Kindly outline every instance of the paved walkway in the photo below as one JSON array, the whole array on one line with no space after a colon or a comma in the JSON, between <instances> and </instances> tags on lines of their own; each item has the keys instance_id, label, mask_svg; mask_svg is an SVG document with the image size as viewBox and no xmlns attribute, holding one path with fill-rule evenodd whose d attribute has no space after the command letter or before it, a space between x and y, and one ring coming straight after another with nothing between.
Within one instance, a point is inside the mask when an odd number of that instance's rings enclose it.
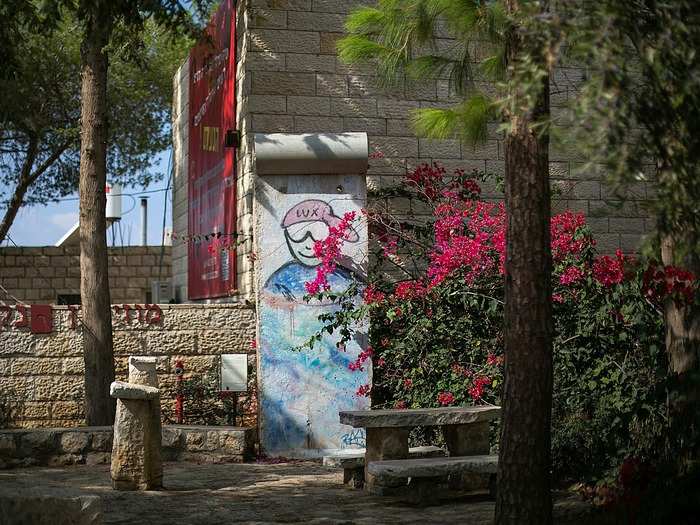
<instances>
[{"instance_id":1,"label":"paved walkway","mask_svg":"<svg viewBox=\"0 0 700 525\"><path fill-rule=\"evenodd\" d=\"M35 491L56 496L98 495L102 498L105 523L130 525L217 524L243 523L256 524L283 523L340 524L437 524L446 523L486 524L493 522L493 502L475 499L454 501L426 508L413 507L390 499L370 496L362 492L342 486L342 471L331 469L314 462L295 462L279 464L250 463L246 464L202 465L183 463L165 464L165 490L145 492L118 492L110 489L109 466L76 466L61 468L30 468L0 471L0 492L19 492ZM590 508L575 499L559 499L555 508L555 523L570 525L599 523L590 516Z\"/></svg>"}]
</instances>

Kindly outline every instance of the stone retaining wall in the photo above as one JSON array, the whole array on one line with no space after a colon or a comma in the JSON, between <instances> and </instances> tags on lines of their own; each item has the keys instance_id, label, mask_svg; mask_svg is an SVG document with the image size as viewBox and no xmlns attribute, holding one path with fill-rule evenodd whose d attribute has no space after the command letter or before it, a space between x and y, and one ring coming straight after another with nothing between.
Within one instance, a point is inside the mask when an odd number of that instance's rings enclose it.
<instances>
[{"instance_id":1,"label":"stone retaining wall","mask_svg":"<svg viewBox=\"0 0 700 525\"><path fill-rule=\"evenodd\" d=\"M257 420L257 407L254 401L256 358L251 342L255 333L255 316L253 308L242 305L158 305L162 313L158 322L147 323L147 315L140 320L138 311L130 310L128 323L123 308L113 311L115 367L118 378L125 379L127 372L127 360L130 355L156 356L164 422L175 422L174 410L176 385L175 362L182 360L186 378L205 375L212 370L219 370L220 354L239 353L248 354L249 376L249 390L239 397L239 414L243 416L242 424L255 427ZM27 328L18 328L10 325L0 329L0 408L9 401L13 407L11 427L70 427L84 424L82 333L79 326L71 328L71 313L67 307L53 307L53 333L36 335ZM185 417L188 412L188 399L185 399Z\"/></svg>"},{"instance_id":2,"label":"stone retaining wall","mask_svg":"<svg viewBox=\"0 0 700 525\"><path fill-rule=\"evenodd\" d=\"M6 468L30 466L58 466L76 464L109 464L112 447L112 426L100 427L52 428L27 430L23 429L0 430L0 469ZM255 429L248 427L220 427L173 425L165 425L162 432L162 445L163 459L167 461L193 461L203 463L240 462L252 459L255 454Z\"/></svg>"}]
</instances>

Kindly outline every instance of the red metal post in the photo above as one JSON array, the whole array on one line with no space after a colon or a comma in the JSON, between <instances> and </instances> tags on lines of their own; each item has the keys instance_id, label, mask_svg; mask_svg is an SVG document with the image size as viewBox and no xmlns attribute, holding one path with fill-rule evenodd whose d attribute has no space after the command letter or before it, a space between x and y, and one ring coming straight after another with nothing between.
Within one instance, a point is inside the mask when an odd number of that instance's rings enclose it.
<instances>
[{"instance_id":1,"label":"red metal post","mask_svg":"<svg viewBox=\"0 0 700 525\"><path fill-rule=\"evenodd\" d=\"M177 385L176 403L175 410L176 422L182 425L184 417L183 402L184 397L182 389L182 385L184 370L184 365L182 361L178 360L175 365L175 370Z\"/></svg>"}]
</instances>

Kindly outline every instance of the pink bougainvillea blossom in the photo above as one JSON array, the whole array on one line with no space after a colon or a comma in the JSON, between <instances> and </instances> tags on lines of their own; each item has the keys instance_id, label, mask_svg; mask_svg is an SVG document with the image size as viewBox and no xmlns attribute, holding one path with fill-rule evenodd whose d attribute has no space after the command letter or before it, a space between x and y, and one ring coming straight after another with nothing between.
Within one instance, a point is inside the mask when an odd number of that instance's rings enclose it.
<instances>
[{"instance_id":1,"label":"pink bougainvillea blossom","mask_svg":"<svg viewBox=\"0 0 700 525\"><path fill-rule=\"evenodd\" d=\"M373 356L374 352L372 347L368 345L367 349L361 352L356 360L348 365L348 367L351 371L364 370L363 366L366 361Z\"/></svg>"},{"instance_id":2,"label":"pink bougainvillea blossom","mask_svg":"<svg viewBox=\"0 0 700 525\"><path fill-rule=\"evenodd\" d=\"M413 385L413 383L412 379L406 378L405 380L404 378L403 384L404 388L410 389Z\"/></svg>"},{"instance_id":3,"label":"pink bougainvillea blossom","mask_svg":"<svg viewBox=\"0 0 700 525\"><path fill-rule=\"evenodd\" d=\"M487 356L487 360L486 361L488 365L493 366L498 366L502 365L504 361L504 357L491 353L490 352Z\"/></svg>"},{"instance_id":4,"label":"pink bougainvillea blossom","mask_svg":"<svg viewBox=\"0 0 700 525\"><path fill-rule=\"evenodd\" d=\"M314 255L322 262L316 268L316 275L314 280L305 283L306 292L314 296L322 291L328 291L330 287L327 280L328 275L332 274L337 269L337 262L341 254L341 247L345 240L350 236L352 229L351 223L355 220L356 212L353 211L345 213L336 226L329 226L329 234L325 239L315 242L313 248Z\"/></svg>"},{"instance_id":5,"label":"pink bougainvillea blossom","mask_svg":"<svg viewBox=\"0 0 700 525\"><path fill-rule=\"evenodd\" d=\"M654 265L650 265L643 275L643 294L650 300L657 303L661 303L668 297L672 298L675 302L690 304L694 301L697 285L696 276L690 271L674 266L669 265L662 267Z\"/></svg>"},{"instance_id":6,"label":"pink bougainvillea blossom","mask_svg":"<svg viewBox=\"0 0 700 525\"><path fill-rule=\"evenodd\" d=\"M365 289L363 293L363 299L366 304L374 304L381 303L386 297L384 293L374 287L374 285L369 284Z\"/></svg>"},{"instance_id":7,"label":"pink bougainvillea blossom","mask_svg":"<svg viewBox=\"0 0 700 525\"><path fill-rule=\"evenodd\" d=\"M575 213L567 210L566 212L553 216L550 222L551 248L553 260L557 262L564 260L568 255L577 255L583 252L584 249L594 246L595 242L589 234L583 232L582 229L585 225L585 217L583 213Z\"/></svg>"},{"instance_id":8,"label":"pink bougainvillea blossom","mask_svg":"<svg viewBox=\"0 0 700 525\"><path fill-rule=\"evenodd\" d=\"M454 394L451 392L440 392L437 397L438 403L442 406L448 406L454 403L455 399Z\"/></svg>"},{"instance_id":9,"label":"pink bougainvillea blossom","mask_svg":"<svg viewBox=\"0 0 700 525\"><path fill-rule=\"evenodd\" d=\"M563 285L568 285L573 284L583 279L584 275L584 271L580 268L576 266L570 266L564 270L560 276L559 282Z\"/></svg>"},{"instance_id":10,"label":"pink bougainvillea blossom","mask_svg":"<svg viewBox=\"0 0 700 525\"><path fill-rule=\"evenodd\" d=\"M491 379L485 376L480 376L475 378L473 382L473 386L469 388L468 392L470 396L474 401L479 400L483 396L484 388L492 383Z\"/></svg>"},{"instance_id":11,"label":"pink bougainvillea blossom","mask_svg":"<svg viewBox=\"0 0 700 525\"><path fill-rule=\"evenodd\" d=\"M502 203L488 203L477 201L466 201L459 203L442 203L435 210L435 243L430 255L430 261L427 274L430 279L429 287L437 286L456 270L464 270L467 281L472 281L479 276L501 270L504 259L505 243L505 209Z\"/></svg>"},{"instance_id":12,"label":"pink bougainvillea blossom","mask_svg":"<svg viewBox=\"0 0 700 525\"><path fill-rule=\"evenodd\" d=\"M620 283L624 280L624 266L625 258L621 251L617 249L615 258L605 255L596 259L593 264L593 276L599 283L608 288Z\"/></svg>"},{"instance_id":13,"label":"pink bougainvillea blossom","mask_svg":"<svg viewBox=\"0 0 700 525\"><path fill-rule=\"evenodd\" d=\"M393 296L397 299L406 300L423 297L426 294L427 290L423 284L419 281L403 281L396 285Z\"/></svg>"},{"instance_id":14,"label":"pink bougainvillea blossom","mask_svg":"<svg viewBox=\"0 0 700 525\"><path fill-rule=\"evenodd\" d=\"M403 410L408 408L408 405L406 401L404 400L399 400L394 404L394 408L397 409Z\"/></svg>"},{"instance_id":15,"label":"pink bougainvillea blossom","mask_svg":"<svg viewBox=\"0 0 700 525\"><path fill-rule=\"evenodd\" d=\"M355 394L358 397L367 397L370 395L371 391L371 387L369 384L365 384L360 386L357 390Z\"/></svg>"}]
</instances>

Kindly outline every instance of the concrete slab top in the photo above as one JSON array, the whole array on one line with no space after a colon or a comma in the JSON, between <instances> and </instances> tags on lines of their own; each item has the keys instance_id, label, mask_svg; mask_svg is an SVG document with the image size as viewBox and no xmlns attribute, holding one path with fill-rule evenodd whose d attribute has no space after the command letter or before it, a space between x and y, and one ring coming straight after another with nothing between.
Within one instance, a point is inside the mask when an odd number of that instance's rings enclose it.
<instances>
[{"instance_id":1,"label":"concrete slab top","mask_svg":"<svg viewBox=\"0 0 700 525\"><path fill-rule=\"evenodd\" d=\"M412 477L437 477L464 472L470 472L492 474L496 472L498 463L498 456L492 455L482 455L480 456L473 456L438 458L428 458L397 460L390 460L370 462L366 469L379 481Z\"/></svg>"},{"instance_id":2,"label":"concrete slab top","mask_svg":"<svg viewBox=\"0 0 700 525\"><path fill-rule=\"evenodd\" d=\"M497 419L500 415L501 408L497 406L481 406L477 407L453 407L418 409L405 409L401 410L395 409L352 411L341 411L339 415L341 423L357 428L378 428L401 427L430 426L457 425L469 424Z\"/></svg>"},{"instance_id":3,"label":"concrete slab top","mask_svg":"<svg viewBox=\"0 0 700 525\"><path fill-rule=\"evenodd\" d=\"M281 133L265 134L259 133L255 134L255 153L256 171L258 175L269 175L294 174L298 175L321 174L365 174L368 167L368 141L367 134L363 132L352 132L350 133L317 133L295 134Z\"/></svg>"}]
</instances>

